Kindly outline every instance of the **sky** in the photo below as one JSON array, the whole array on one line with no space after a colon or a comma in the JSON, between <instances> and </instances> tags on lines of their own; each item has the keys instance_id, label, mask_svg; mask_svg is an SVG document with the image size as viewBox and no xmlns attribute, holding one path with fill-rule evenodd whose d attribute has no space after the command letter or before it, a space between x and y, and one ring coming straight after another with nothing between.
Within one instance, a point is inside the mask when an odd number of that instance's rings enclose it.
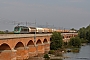
<instances>
[{"instance_id":1,"label":"sky","mask_svg":"<svg viewBox=\"0 0 90 60\"><path fill-rule=\"evenodd\" d=\"M35 25L35 24L32 24L36 21L36 26L43 27L41 26L53 28L65 29L63 28L67 29L76 28L74 29L79 29L79 28L88 26L90 23L90 0L0 0L0 30L4 30L4 31L6 30L13 31L14 27L18 25L19 22L21 26L22 25L26 26L31 26ZM28 22L28 24L26 25L26 22Z\"/></svg>"}]
</instances>

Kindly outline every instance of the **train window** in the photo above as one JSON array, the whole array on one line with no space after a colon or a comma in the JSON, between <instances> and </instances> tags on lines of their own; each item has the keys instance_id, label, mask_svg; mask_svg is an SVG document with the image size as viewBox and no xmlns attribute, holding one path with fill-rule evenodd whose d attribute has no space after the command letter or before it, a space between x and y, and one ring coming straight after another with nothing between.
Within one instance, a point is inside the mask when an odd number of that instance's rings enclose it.
<instances>
[{"instance_id":1,"label":"train window","mask_svg":"<svg viewBox=\"0 0 90 60\"><path fill-rule=\"evenodd\" d=\"M24 31L28 31L28 29L24 29Z\"/></svg>"},{"instance_id":2,"label":"train window","mask_svg":"<svg viewBox=\"0 0 90 60\"><path fill-rule=\"evenodd\" d=\"M19 27L15 27L15 29L13 30L18 31L19 29Z\"/></svg>"},{"instance_id":3,"label":"train window","mask_svg":"<svg viewBox=\"0 0 90 60\"><path fill-rule=\"evenodd\" d=\"M23 29L20 31L30 31L27 29Z\"/></svg>"}]
</instances>

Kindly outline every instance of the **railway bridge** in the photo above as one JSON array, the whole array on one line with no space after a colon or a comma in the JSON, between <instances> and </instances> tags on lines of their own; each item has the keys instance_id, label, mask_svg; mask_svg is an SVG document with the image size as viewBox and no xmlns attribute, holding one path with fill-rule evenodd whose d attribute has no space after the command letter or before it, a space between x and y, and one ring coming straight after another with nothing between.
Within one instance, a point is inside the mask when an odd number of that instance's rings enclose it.
<instances>
[{"instance_id":1,"label":"railway bridge","mask_svg":"<svg viewBox=\"0 0 90 60\"><path fill-rule=\"evenodd\" d=\"M0 34L0 60L12 60L21 59L19 60L28 59L30 57L40 55L38 54L42 54L49 51L50 49L50 38L52 34L35 34L37 35L33 34ZM69 34L62 33L62 34L64 38L63 40L65 40L71 37L73 37L77 35L76 33L69 33L71 34L67 33Z\"/></svg>"}]
</instances>

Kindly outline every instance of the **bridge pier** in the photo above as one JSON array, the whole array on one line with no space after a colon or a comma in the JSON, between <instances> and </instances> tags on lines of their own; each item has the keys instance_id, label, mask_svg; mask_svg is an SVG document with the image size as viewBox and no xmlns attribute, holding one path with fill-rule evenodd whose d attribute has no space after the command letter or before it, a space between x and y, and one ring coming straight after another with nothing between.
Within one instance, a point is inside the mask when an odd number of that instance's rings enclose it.
<instances>
[{"instance_id":1,"label":"bridge pier","mask_svg":"<svg viewBox=\"0 0 90 60\"><path fill-rule=\"evenodd\" d=\"M16 56L16 50L13 50L11 54L11 60L16 60L17 59Z\"/></svg>"},{"instance_id":2,"label":"bridge pier","mask_svg":"<svg viewBox=\"0 0 90 60\"><path fill-rule=\"evenodd\" d=\"M36 56L37 55L36 48L34 45L29 45L28 47L28 51L29 57Z\"/></svg>"},{"instance_id":3,"label":"bridge pier","mask_svg":"<svg viewBox=\"0 0 90 60\"><path fill-rule=\"evenodd\" d=\"M50 51L50 43L44 43L45 54L46 53Z\"/></svg>"}]
</instances>

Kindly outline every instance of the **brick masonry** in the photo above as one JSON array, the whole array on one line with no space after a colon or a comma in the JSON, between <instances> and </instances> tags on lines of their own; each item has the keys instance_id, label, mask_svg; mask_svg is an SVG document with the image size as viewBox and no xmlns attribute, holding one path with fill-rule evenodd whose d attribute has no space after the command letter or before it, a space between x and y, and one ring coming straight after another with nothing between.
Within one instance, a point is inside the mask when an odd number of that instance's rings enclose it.
<instances>
[{"instance_id":1,"label":"brick masonry","mask_svg":"<svg viewBox=\"0 0 90 60\"><path fill-rule=\"evenodd\" d=\"M39 54L42 54L49 51L50 49L50 37L52 36L48 35L50 36L46 35L48 36L37 36L35 41L34 38L35 37L23 37L11 38L7 38L3 37L6 39L0 39L0 60L17 60L15 59L19 60L28 59L29 57L36 56ZM72 37L74 37L78 35L79 34L63 34L63 39L66 43L67 41L68 40Z\"/></svg>"}]
</instances>

